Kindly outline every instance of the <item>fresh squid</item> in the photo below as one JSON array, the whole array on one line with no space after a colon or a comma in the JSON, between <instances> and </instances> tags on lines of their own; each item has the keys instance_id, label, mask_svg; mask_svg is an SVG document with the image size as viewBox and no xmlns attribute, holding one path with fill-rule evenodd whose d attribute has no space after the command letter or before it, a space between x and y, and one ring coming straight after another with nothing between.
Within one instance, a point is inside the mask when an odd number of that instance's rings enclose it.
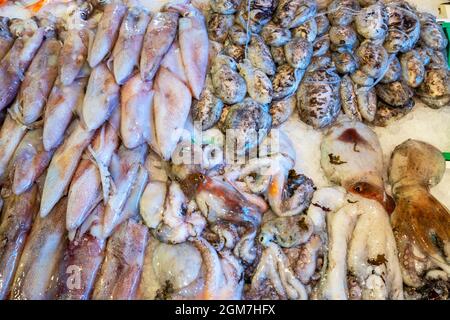
<instances>
[{"instance_id":1,"label":"fresh squid","mask_svg":"<svg viewBox=\"0 0 450 320\"><path fill-rule=\"evenodd\" d=\"M68 86L73 83L81 71L86 61L88 53L90 31L86 29L73 29L68 31L60 54L59 63L60 67L59 72L60 81L63 86Z\"/></svg>"},{"instance_id":2,"label":"fresh squid","mask_svg":"<svg viewBox=\"0 0 450 320\"><path fill-rule=\"evenodd\" d=\"M0 226L0 237L2 241L0 244L0 301L8 297L11 284L29 232L32 226L32 222L34 217L38 211L38 190L37 185L33 185L28 191L18 196L13 194L9 190L9 194L3 194L2 197L5 201Z\"/></svg>"},{"instance_id":3,"label":"fresh squid","mask_svg":"<svg viewBox=\"0 0 450 320\"><path fill-rule=\"evenodd\" d=\"M43 132L42 127L34 130L30 130L27 132L17 148L14 154L12 168L10 174L12 174L12 190L14 194L19 195L29 189L44 172L49 164L55 150L46 151L42 142L42 134Z\"/></svg>"},{"instance_id":4,"label":"fresh squid","mask_svg":"<svg viewBox=\"0 0 450 320\"><path fill-rule=\"evenodd\" d=\"M167 69L179 78L183 83L187 84L188 82L182 59L181 52L179 45L177 40L175 40L169 50L165 55L161 62L161 66Z\"/></svg>"},{"instance_id":5,"label":"fresh squid","mask_svg":"<svg viewBox=\"0 0 450 320\"><path fill-rule=\"evenodd\" d=\"M51 211L47 218L37 217L34 222L33 226L20 259L11 291L10 298L16 300L42 300L54 298L51 289L55 274L57 274L60 260L64 251L65 243L65 215L67 199L63 198Z\"/></svg>"},{"instance_id":6,"label":"fresh squid","mask_svg":"<svg viewBox=\"0 0 450 320\"><path fill-rule=\"evenodd\" d=\"M121 90L121 103L120 107L121 111L121 117L120 130L123 143L128 149L133 149L146 142L150 139L153 128L153 124L151 120L151 116L153 105L153 96L152 83L143 81L139 74L137 74L125 83Z\"/></svg>"},{"instance_id":7,"label":"fresh squid","mask_svg":"<svg viewBox=\"0 0 450 320\"><path fill-rule=\"evenodd\" d=\"M166 7L170 10L172 9L178 11L182 16L179 20L179 30L178 37L182 59L189 87L194 98L199 99L205 83L208 61L209 43L205 20L201 12L192 5L176 4L171 4Z\"/></svg>"},{"instance_id":8,"label":"fresh squid","mask_svg":"<svg viewBox=\"0 0 450 320\"><path fill-rule=\"evenodd\" d=\"M162 60L164 56L170 48L176 36L179 16L177 12L159 12L154 15L147 28L144 38L140 61L140 71L143 81L151 81L155 76L160 66Z\"/></svg>"},{"instance_id":9,"label":"fresh squid","mask_svg":"<svg viewBox=\"0 0 450 320\"><path fill-rule=\"evenodd\" d=\"M121 85L125 83L128 78L132 75L134 69L139 63L139 59L143 43L145 32L150 20L150 16L146 9L137 6L129 9L122 23L117 41L114 47L111 58L112 60L112 68L117 83Z\"/></svg>"},{"instance_id":10,"label":"fresh squid","mask_svg":"<svg viewBox=\"0 0 450 320\"><path fill-rule=\"evenodd\" d=\"M45 39L40 47L26 72L18 94L19 116L19 120L27 126L37 120L42 114L43 109L45 105L58 73L58 59L61 48L61 44L56 37L55 30L46 31Z\"/></svg>"},{"instance_id":11,"label":"fresh squid","mask_svg":"<svg viewBox=\"0 0 450 320\"><path fill-rule=\"evenodd\" d=\"M9 19L5 17L0 17L0 60L7 54L9 50L12 46L14 42L14 39L9 29L8 25Z\"/></svg>"},{"instance_id":12,"label":"fresh squid","mask_svg":"<svg viewBox=\"0 0 450 320\"><path fill-rule=\"evenodd\" d=\"M101 218L104 212L104 206L100 203L93 211L91 215L92 218L87 220L82 226L73 240L69 242L66 248L62 259L56 294L56 299L61 300L85 300L89 299L93 290L96 277L104 258L106 241L98 238L89 233L90 228L96 225Z\"/></svg>"},{"instance_id":13,"label":"fresh squid","mask_svg":"<svg viewBox=\"0 0 450 320\"><path fill-rule=\"evenodd\" d=\"M154 89L153 116L155 136L155 143L158 148L157 152L162 156L164 160L169 160L178 142L181 137L184 126L189 114L191 103L191 93L184 83L177 78L173 73L164 68L160 68L154 82Z\"/></svg>"},{"instance_id":14,"label":"fresh squid","mask_svg":"<svg viewBox=\"0 0 450 320\"><path fill-rule=\"evenodd\" d=\"M109 185L108 169L113 153L118 147L119 141L117 128L119 124L119 117L118 112L115 112L109 121L104 124L96 133L93 139L91 146L85 152L85 157L80 161L72 179L68 193L68 200L66 220L66 227L70 234L76 230L83 222L103 196L105 202L109 193L108 187ZM102 195L102 188L104 192Z\"/></svg>"},{"instance_id":15,"label":"fresh squid","mask_svg":"<svg viewBox=\"0 0 450 320\"><path fill-rule=\"evenodd\" d=\"M8 54L4 57L0 63L0 111L10 104L16 96L26 71L30 65L32 60L42 43L44 39L45 32L44 28L39 28L31 35L25 35L17 39L14 43L13 47L9 50Z\"/></svg>"},{"instance_id":16,"label":"fresh squid","mask_svg":"<svg viewBox=\"0 0 450 320\"><path fill-rule=\"evenodd\" d=\"M416 288L423 286L425 282L424 275L432 269L450 276L450 245L450 211L443 205L430 193L430 189L441 181L446 169L445 162L440 151L431 145L421 141L413 140L408 140L395 148L392 155L389 170L389 181L391 185L396 203L396 207L391 219L398 248L403 281L408 285Z\"/></svg>"},{"instance_id":17,"label":"fresh squid","mask_svg":"<svg viewBox=\"0 0 450 320\"><path fill-rule=\"evenodd\" d=\"M98 237L107 238L113 231L116 226L121 223L126 212L123 211L125 205L136 184L142 167L143 167L148 148L146 144L144 144L136 148L130 150L122 146L112 158L110 167L111 173L111 177L115 187L110 196L105 206L105 213L102 228L99 232Z\"/></svg>"},{"instance_id":18,"label":"fresh squid","mask_svg":"<svg viewBox=\"0 0 450 320\"><path fill-rule=\"evenodd\" d=\"M42 197L40 207L40 213L41 217L47 216L66 191L77 167L83 151L89 144L95 132L96 131L88 131L82 127L81 123L78 120L74 121L64 142L56 151L50 163L47 173L42 193Z\"/></svg>"},{"instance_id":19,"label":"fresh squid","mask_svg":"<svg viewBox=\"0 0 450 320\"><path fill-rule=\"evenodd\" d=\"M118 300L129 300L135 298L139 283L143 267L145 249L148 239L148 228L130 219L120 225L109 240L107 244L105 258L98 278L96 281L92 298L95 300L103 300L107 299Z\"/></svg>"},{"instance_id":20,"label":"fresh squid","mask_svg":"<svg viewBox=\"0 0 450 320\"><path fill-rule=\"evenodd\" d=\"M98 28L87 58L90 66L93 68L100 64L107 55L112 50L117 38L119 29L123 19L127 11L127 7L120 1L112 1L105 6L103 14L98 24Z\"/></svg>"},{"instance_id":21,"label":"fresh squid","mask_svg":"<svg viewBox=\"0 0 450 320\"><path fill-rule=\"evenodd\" d=\"M46 105L44 112L43 143L45 150L49 151L57 147L62 142L65 132L71 121L76 108L81 103L84 96L84 90L88 81L88 77L83 77L73 81L70 85L66 86L58 79L56 81L53 87Z\"/></svg>"},{"instance_id":22,"label":"fresh squid","mask_svg":"<svg viewBox=\"0 0 450 320\"><path fill-rule=\"evenodd\" d=\"M12 114L7 114L3 124L0 130L0 177L2 180L6 177L8 166L8 164L13 156L16 149L25 134L27 130L27 127L15 120L11 115Z\"/></svg>"},{"instance_id":23,"label":"fresh squid","mask_svg":"<svg viewBox=\"0 0 450 320\"><path fill-rule=\"evenodd\" d=\"M111 114L118 106L120 102L120 87L116 83L113 75L104 62L93 69L90 76L83 102L81 116L84 126L89 130L93 130L97 129L109 118Z\"/></svg>"}]
</instances>

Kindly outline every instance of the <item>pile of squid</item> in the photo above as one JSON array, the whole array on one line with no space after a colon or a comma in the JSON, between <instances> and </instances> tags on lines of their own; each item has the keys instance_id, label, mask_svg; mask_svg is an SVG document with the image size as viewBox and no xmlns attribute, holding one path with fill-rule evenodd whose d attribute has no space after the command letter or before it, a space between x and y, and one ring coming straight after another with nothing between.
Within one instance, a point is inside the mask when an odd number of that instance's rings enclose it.
<instances>
[{"instance_id":1,"label":"pile of squid","mask_svg":"<svg viewBox=\"0 0 450 320\"><path fill-rule=\"evenodd\" d=\"M117 1L76 3L63 22L47 13L24 20L2 18L1 107L5 114L0 133L0 163L2 211L0 223L0 299L79 299L236 298L261 296L259 289L266 279L274 279L271 294L286 298L308 298L309 286L316 271L316 259L321 246L310 219L297 216L308 208L315 188L312 180L294 171L295 152L288 138L274 131L261 137L258 144L259 152L246 162L225 161L224 134L215 127L203 132L194 144L190 136L199 128L188 126L192 100L200 99L207 76L209 46L206 23L201 12L189 3L169 3L159 12L150 13L142 6ZM266 261L280 258L299 264L297 257L310 246L311 253L304 258L305 270L301 280L277 261ZM299 226L293 236L286 234L284 241L279 236L279 225L288 226L292 221ZM288 220L262 219L269 210ZM264 241L259 239L260 228L265 228ZM271 242L273 238L280 239L280 245Z\"/></svg>"},{"instance_id":2,"label":"pile of squid","mask_svg":"<svg viewBox=\"0 0 450 320\"><path fill-rule=\"evenodd\" d=\"M74 1L63 20L43 11L27 20L0 18L0 108L3 115L0 136L1 215L0 220L0 299L447 299L449 291L450 216L448 210L428 191L442 179L446 163L438 150L424 142L409 140L394 150L389 168L384 168L379 140L367 123L380 124L391 118L397 118L413 107L413 89L430 107L443 107L449 95L445 56L440 52L447 42L433 17L418 13L405 2L350 1L316 2L312 0L248 1L220 0L167 3L159 12L150 12L137 1L105 1ZM301 120L317 129L327 127L321 146L321 166L331 186L317 189L310 178L296 171L296 151L289 137L277 128L297 110Z\"/></svg>"}]
</instances>

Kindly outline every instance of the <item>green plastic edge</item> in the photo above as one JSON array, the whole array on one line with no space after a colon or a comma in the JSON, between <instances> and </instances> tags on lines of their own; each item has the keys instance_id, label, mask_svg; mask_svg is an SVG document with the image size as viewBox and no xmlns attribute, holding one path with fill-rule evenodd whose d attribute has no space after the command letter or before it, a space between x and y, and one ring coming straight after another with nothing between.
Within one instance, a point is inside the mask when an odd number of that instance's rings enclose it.
<instances>
[{"instance_id":1,"label":"green plastic edge","mask_svg":"<svg viewBox=\"0 0 450 320\"><path fill-rule=\"evenodd\" d=\"M446 161L450 161L450 152L444 152L443 155Z\"/></svg>"},{"instance_id":2,"label":"green plastic edge","mask_svg":"<svg viewBox=\"0 0 450 320\"><path fill-rule=\"evenodd\" d=\"M450 22L441 22L443 29L444 29L447 36L447 38L449 41L450 44ZM448 67L450 70L450 45L447 46L447 50L448 60L447 58L448 63Z\"/></svg>"}]
</instances>

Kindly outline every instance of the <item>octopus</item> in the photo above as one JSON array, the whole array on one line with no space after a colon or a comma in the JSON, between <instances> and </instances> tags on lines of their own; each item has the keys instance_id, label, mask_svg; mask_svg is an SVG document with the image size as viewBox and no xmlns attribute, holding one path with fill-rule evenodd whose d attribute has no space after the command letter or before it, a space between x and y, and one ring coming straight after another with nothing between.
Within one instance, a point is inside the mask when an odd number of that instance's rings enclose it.
<instances>
[{"instance_id":1,"label":"octopus","mask_svg":"<svg viewBox=\"0 0 450 320\"><path fill-rule=\"evenodd\" d=\"M430 193L430 189L441 181L445 171L445 162L440 151L433 146L424 142L415 140L407 140L395 148L392 154L389 169L389 183L391 184L396 204L396 208L392 215L391 220L398 248L403 280L407 285L415 288L424 286L426 282L424 278L425 274L433 269L447 277L450 273L449 245L450 237L450 212Z\"/></svg>"}]
</instances>

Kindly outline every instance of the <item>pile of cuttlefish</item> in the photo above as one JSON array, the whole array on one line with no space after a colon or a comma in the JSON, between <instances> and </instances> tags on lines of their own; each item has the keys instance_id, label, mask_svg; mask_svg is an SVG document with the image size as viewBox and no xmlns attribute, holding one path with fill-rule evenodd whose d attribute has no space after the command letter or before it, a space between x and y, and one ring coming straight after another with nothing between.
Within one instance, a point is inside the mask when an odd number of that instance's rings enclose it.
<instances>
[{"instance_id":1,"label":"pile of cuttlefish","mask_svg":"<svg viewBox=\"0 0 450 320\"><path fill-rule=\"evenodd\" d=\"M3 114L0 132L0 174L1 196L0 237L0 299L448 299L450 288L450 213L429 191L444 177L445 161L438 149L421 141L407 140L393 151L389 167L385 169L379 140L367 123L386 124L387 119L397 118L414 106L413 89L431 107L447 107L450 94L441 30L435 20L401 1L327 1L299 0L261 1L220 0L168 3L158 12L150 12L136 1L111 1L68 2L66 15L55 17L45 7L31 18L22 20L0 17L0 110ZM317 189L312 179L295 171L296 151L287 135L275 128L287 120L296 107L302 121L325 132L320 146L321 166L331 186Z\"/></svg>"}]
</instances>

